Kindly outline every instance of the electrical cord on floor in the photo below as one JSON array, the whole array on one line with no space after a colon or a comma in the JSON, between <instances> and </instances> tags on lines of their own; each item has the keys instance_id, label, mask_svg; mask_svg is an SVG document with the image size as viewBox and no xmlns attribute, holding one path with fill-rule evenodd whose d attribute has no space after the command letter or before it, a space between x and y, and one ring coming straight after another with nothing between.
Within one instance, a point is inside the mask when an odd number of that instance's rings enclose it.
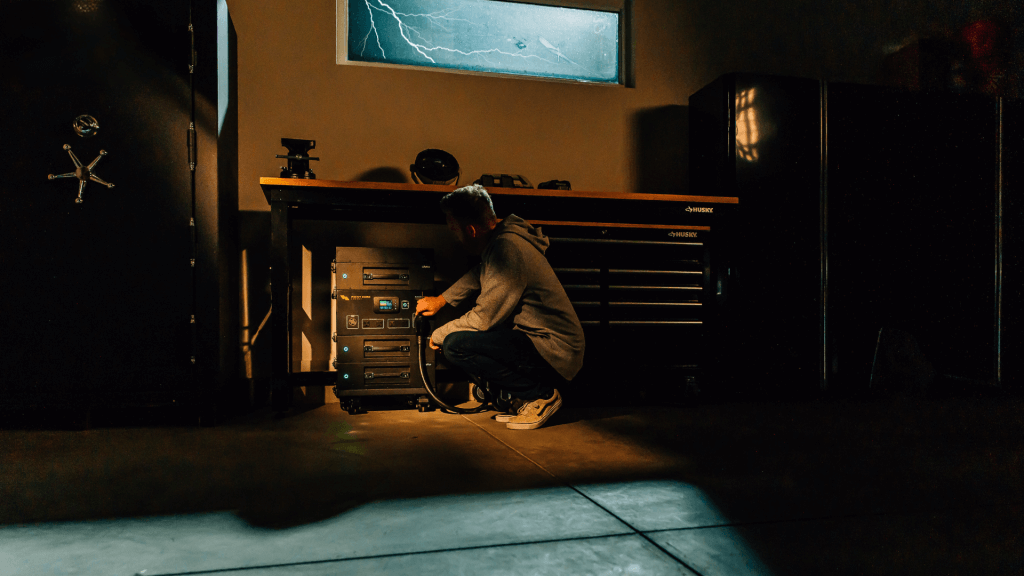
<instances>
[{"instance_id":1,"label":"electrical cord on floor","mask_svg":"<svg viewBox=\"0 0 1024 576\"><path fill-rule=\"evenodd\" d=\"M425 348L430 335L430 330L429 319L417 313L414 320L414 325L417 336L417 342L418 362L421 375L426 390L429 396L445 411L456 414L473 414L481 412L488 408L489 402L483 402L477 407L469 409L455 407L448 404L440 399L433 389L433 383L429 380L425 366Z\"/></svg>"}]
</instances>

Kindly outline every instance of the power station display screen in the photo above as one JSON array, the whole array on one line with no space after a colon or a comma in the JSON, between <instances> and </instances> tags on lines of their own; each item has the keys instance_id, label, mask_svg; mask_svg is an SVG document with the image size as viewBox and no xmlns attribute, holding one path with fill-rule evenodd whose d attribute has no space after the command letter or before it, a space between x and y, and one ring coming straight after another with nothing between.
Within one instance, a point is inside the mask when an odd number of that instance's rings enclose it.
<instances>
[{"instance_id":1,"label":"power station display screen","mask_svg":"<svg viewBox=\"0 0 1024 576\"><path fill-rule=\"evenodd\" d=\"M400 309L400 302L398 297L374 297L374 311L377 313L389 314L390 313L398 313Z\"/></svg>"}]
</instances>

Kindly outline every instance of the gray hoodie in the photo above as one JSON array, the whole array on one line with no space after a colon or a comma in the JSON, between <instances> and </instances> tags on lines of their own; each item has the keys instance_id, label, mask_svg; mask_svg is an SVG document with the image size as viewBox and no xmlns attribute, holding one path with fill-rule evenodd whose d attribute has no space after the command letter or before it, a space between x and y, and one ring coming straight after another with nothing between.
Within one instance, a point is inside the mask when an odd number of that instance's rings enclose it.
<instances>
[{"instance_id":1,"label":"gray hoodie","mask_svg":"<svg viewBox=\"0 0 1024 576\"><path fill-rule=\"evenodd\" d=\"M459 331L487 331L510 322L513 329L522 331L530 338L540 355L563 377L570 381L582 367L585 344L583 331L577 316L562 286L544 255L551 242L540 230L516 215L510 215L498 225L495 235L485 248L479 263L441 295L454 307L474 293L479 292L475 306L465 315L436 329L431 336L434 343L441 344L448 334Z\"/></svg>"}]
</instances>

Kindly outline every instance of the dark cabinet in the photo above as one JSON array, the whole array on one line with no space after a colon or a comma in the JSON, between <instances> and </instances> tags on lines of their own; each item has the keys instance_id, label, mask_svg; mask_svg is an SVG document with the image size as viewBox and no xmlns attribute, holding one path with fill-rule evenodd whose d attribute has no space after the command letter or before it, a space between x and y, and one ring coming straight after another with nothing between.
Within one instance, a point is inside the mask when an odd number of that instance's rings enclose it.
<instances>
[{"instance_id":1,"label":"dark cabinet","mask_svg":"<svg viewBox=\"0 0 1024 576\"><path fill-rule=\"evenodd\" d=\"M1012 290L1017 240L1005 233L1019 217L1014 191L1013 160L1021 147L1014 117L1017 103L976 95L906 92L879 87L747 74L728 74L691 96L691 183L693 193L739 196L741 216L729 234L733 301L721 309L723 331L713 336L722 378L778 392L867 389L882 328L910 335L936 377L980 384L999 384L1006 379L1013 329L1008 320L1016 302Z\"/></svg>"}]
</instances>

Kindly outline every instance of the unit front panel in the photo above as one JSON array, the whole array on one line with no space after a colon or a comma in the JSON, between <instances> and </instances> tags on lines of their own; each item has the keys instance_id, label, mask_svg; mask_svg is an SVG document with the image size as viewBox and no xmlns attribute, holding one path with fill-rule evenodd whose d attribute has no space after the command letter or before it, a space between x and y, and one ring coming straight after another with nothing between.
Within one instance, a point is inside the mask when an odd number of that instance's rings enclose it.
<instances>
[{"instance_id":1,"label":"unit front panel","mask_svg":"<svg viewBox=\"0 0 1024 576\"><path fill-rule=\"evenodd\" d=\"M337 305L337 317L338 337L366 334L386 335L413 334L413 318L417 300L423 297L419 292L396 290L385 293L378 292L337 290L335 294Z\"/></svg>"},{"instance_id":2,"label":"unit front panel","mask_svg":"<svg viewBox=\"0 0 1024 576\"><path fill-rule=\"evenodd\" d=\"M373 361L382 362L410 362L410 358L415 359L417 355L417 344L416 337L412 336L391 337L385 336L341 336L337 338L337 358L339 363L347 363ZM428 348L431 355L434 351Z\"/></svg>"},{"instance_id":3,"label":"unit front panel","mask_svg":"<svg viewBox=\"0 0 1024 576\"><path fill-rule=\"evenodd\" d=\"M379 362L337 363L337 386L339 390L355 390L423 387L423 380L415 357L407 359L403 362ZM434 377L428 373L428 377Z\"/></svg>"}]
</instances>

